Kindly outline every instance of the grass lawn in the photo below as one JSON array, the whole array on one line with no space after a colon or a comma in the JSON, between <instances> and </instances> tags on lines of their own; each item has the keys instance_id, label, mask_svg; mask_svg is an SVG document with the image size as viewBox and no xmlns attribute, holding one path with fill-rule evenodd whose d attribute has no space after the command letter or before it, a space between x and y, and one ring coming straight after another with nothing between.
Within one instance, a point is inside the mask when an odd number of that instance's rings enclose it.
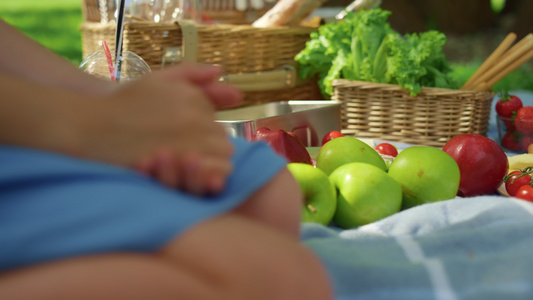
<instances>
[{"instance_id":1,"label":"grass lawn","mask_svg":"<svg viewBox=\"0 0 533 300\"><path fill-rule=\"evenodd\" d=\"M43 45L77 65L82 61L82 50L81 33L79 27L83 22L82 11L82 0L18 0L14 1L0 1L0 17ZM504 90L524 89L533 91L533 62L530 62L518 70L512 73L502 80L493 88L495 91ZM452 62L456 77L462 82L466 81L488 55L466 62ZM464 43L471 43L471 37L464 37Z\"/></svg>"},{"instance_id":2,"label":"grass lawn","mask_svg":"<svg viewBox=\"0 0 533 300\"><path fill-rule=\"evenodd\" d=\"M10 24L17 28L36 41L77 65L82 62L82 53L81 34L79 27L83 20L81 6L83 0L55 0L51 1L41 0L17 0L15 1L0 1L0 17Z\"/></svg>"}]
</instances>

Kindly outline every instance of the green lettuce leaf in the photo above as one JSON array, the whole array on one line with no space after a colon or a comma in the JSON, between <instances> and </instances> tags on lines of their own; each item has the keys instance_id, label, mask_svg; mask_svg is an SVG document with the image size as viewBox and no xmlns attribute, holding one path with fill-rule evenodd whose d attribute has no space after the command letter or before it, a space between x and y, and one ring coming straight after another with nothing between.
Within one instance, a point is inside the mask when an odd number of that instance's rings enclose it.
<instances>
[{"instance_id":1,"label":"green lettuce leaf","mask_svg":"<svg viewBox=\"0 0 533 300\"><path fill-rule=\"evenodd\" d=\"M410 34L401 36L393 30L387 20L391 12L378 8L370 10L363 10L355 13L351 11L342 21L330 23L320 26L317 32L313 32L310 39L303 50L294 57L299 64L299 76L304 79L318 77L320 87L324 97L329 98L332 92L331 83L338 78L383 83L399 84L413 95L418 94L423 86L450 88L458 88L459 84L451 78L451 68L443 54L442 49L446 41L445 35L436 31L430 31L418 34Z\"/></svg>"}]
</instances>

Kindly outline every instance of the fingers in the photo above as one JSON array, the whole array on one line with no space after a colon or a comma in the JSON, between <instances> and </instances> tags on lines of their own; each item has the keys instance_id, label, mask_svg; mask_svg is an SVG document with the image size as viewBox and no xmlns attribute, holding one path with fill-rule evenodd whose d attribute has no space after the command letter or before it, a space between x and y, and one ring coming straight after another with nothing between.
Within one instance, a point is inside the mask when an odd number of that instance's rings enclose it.
<instances>
[{"instance_id":1,"label":"fingers","mask_svg":"<svg viewBox=\"0 0 533 300\"><path fill-rule=\"evenodd\" d=\"M217 194L224 188L226 180L231 171L231 156L233 152L233 146L221 124L214 122L216 110L214 106L221 107L234 105L242 99L242 94L235 88L216 81L220 74L218 67L189 64L180 64L180 66L156 72L137 82L124 85L114 93L113 101L106 101L102 108L109 120L94 136L107 137L110 143L114 143L114 147L107 147L101 151L109 149L127 149L127 156L123 150L119 156L116 151L107 154L106 160L123 165L132 166L138 171L156 179L166 186L199 195ZM102 143L90 143L97 146Z\"/></svg>"},{"instance_id":2,"label":"fingers","mask_svg":"<svg viewBox=\"0 0 533 300\"><path fill-rule=\"evenodd\" d=\"M184 80L197 85L202 85L210 83L218 80L222 73L222 71L220 67L212 65L191 63L187 62L183 62L179 64L163 70L158 72L157 76L161 76L162 79L173 81L179 81Z\"/></svg>"},{"instance_id":3,"label":"fingers","mask_svg":"<svg viewBox=\"0 0 533 300\"><path fill-rule=\"evenodd\" d=\"M203 85L203 89L206 94L211 100L214 105L218 108L222 108L236 106L241 103L244 97L243 93L235 87L222 83L215 82L207 85Z\"/></svg>"},{"instance_id":4,"label":"fingers","mask_svg":"<svg viewBox=\"0 0 533 300\"><path fill-rule=\"evenodd\" d=\"M152 155L147 156L139 160L134 167L135 170L146 175L154 178L164 185L173 188L179 189L181 180L180 179L181 174L180 174L178 165L172 153L169 149L162 149Z\"/></svg>"},{"instance_id":5,"label":"fingers","mask_svg":"<svg viewBox=\"0 0 533 300\"><path fill-rule=\"evenodd\" d=\"M221 159L214 157L208 157L202 158L196 154L190 153L192 154L184 156L182 160L183 170L183 182L185 190L196 195L213 195L222 191L225 187L227 178L233 169L230 161Z\"/></svg>"},{"instance_id":6,"label":"fingers","mask_svg":"<svg viewBox=\"0 0 533 300\"><path fill-rule=\"evenodd\" d=\"M167 149L164 149L158 153L154 164L156 168L156 176L161 183L171 188L180 188L181 176L180 172L177 169L179 168L178 163L174 157L171 151Z\"/></svg>"},{"instance_id":7,"label":"fingers","mask_svg":"<svg viewBox=\"0 0 533 300\"><path fill-rule=\"evenodd\" d=\"M160 72L159 76L166 80L175 81L187 81L200 87L203 91L217 108L229 107L238 105L243 100L243 95L241 91L230 85L218 82L219 77L222 75L222 69L217 66L182 62L177 66L166 69Z\"/></svg>"},{"instance_id":8,"label":"fingers","mask_svg":"<svg viewBox=\"0 0 533 300\"><path fill-rule=\"evenodd\" d=\"M191 153L184 155L180 158L175 158L171 151L167 149L160 149L159 151L138 161L135 167L136 170L148 176L153 177L166 186L170 188L177 189L199 196L213 195L219 193L224 189L227 178L232 170L232 166L229 160L216 157L203 157L195 153Z\"/></svg>"}]
</instances>

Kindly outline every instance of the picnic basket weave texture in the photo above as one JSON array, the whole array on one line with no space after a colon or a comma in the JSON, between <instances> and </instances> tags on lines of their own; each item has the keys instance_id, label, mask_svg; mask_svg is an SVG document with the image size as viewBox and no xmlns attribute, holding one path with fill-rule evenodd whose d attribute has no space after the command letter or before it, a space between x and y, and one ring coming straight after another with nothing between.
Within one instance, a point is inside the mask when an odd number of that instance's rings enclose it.
<instances>
[{"instance_id":1,"label":"picnic basket weave texture","mask_svg":"<svg viewBox=\"0 0 533 300\"><path fill-rule=\"evenodd\" d=\"M239 87L245 94L245 99L241 106L246 106L276 101L295 100L317 100L322 99L316 79L300 80L297 75L298 66L294 59L295 55L305 48L305 44L310 38L310 34L317 28L309 27L291 27L257 28L247 25L230 25L226 24L204 25L183 26L177 23L171 24L132 21L124 23L123 50L133 52L142 57L152 69L159 69L171 61L191 60L196 62L219 65L223 68L225 80ZM101 42L105 40L114 52L115 25L92 22L86 22L81 25L84 57L102 49ZM169 58L168 54L173 52L179 55Z\"/></svg>"},{"instance_id":2,"label":"picnic basket weave texture","mask_svg":"<svg viewBox=\"0 0 533 300\"><path fill-rule=\"evenodd\" d=\"M342 132L362 138L369 138L386 140L430 146L441 147L452 137L464 133L472 133L486 135L488 129L492 100L495 94L489 91L480 92L424 87L417 96L412 97L409 92L396 85L338 79L333 82L333 90L332 99L341 102L341 116Z\"/></svg>"}]
</instances>

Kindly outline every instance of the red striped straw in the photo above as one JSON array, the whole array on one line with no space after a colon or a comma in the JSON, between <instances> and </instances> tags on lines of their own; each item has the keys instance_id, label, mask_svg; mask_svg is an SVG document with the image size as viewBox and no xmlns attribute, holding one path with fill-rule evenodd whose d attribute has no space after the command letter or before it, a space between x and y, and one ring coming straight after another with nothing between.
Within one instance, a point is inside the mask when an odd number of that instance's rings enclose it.
<instances>
[{"instance_id":1,"label":"red striped straw","mask_svg":"<svg viewBox=\"0 0 533 300\"><path fill-rule=\"evenodd\" d=\"M111 79L114 83L116 80L116 78L113 63L111 53L106 41L102 41L102 43L107 60L108 65L111 78Z\"/></svg>"},{"instance_id":2,"label":"red striped straw","mask_svg":"<svg viewBox=\"0 0 533 300\"><path fill-rule=\"evenodd\" d=\"M207 14L201 13L198 16L198 11L188 5L185 5L185 10L190 13L192 17L190 18L194 21L199 22L197 21L202 21L213 26L214 22Z\"/></svg>"}]
</instances>

